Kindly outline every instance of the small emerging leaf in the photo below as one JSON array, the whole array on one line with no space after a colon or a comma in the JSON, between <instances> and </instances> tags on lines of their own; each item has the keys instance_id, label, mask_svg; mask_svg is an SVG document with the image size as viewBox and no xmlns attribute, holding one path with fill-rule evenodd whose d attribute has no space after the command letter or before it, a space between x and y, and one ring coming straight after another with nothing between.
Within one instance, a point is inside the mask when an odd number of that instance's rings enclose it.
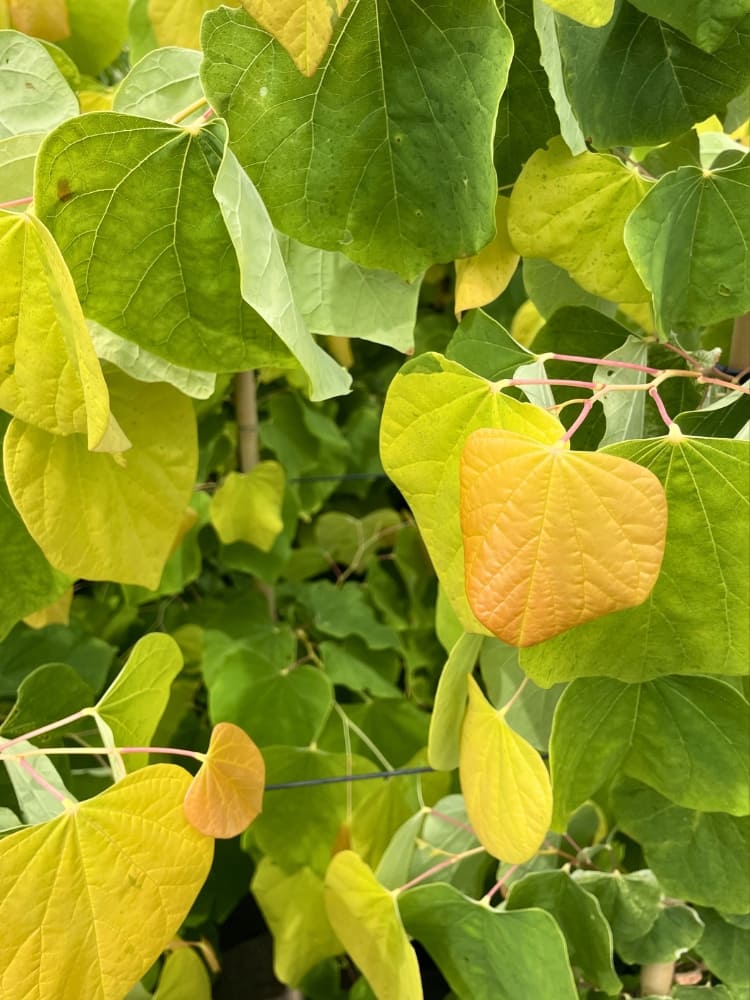
<instances>
[{"instance_id":1,"label":"small emerging leaf","mask_svg":"<svg viewBox=\"0 0 750 1000\"><path fill-rule=\"evenodd\" d=\"M185 798L184 809L188 821L204 834L217 838L231 838L244 831L261 811L265 776L265 765L259 750L242 729L230 723L219 723L213 730L205 761L194 778Z\"/></svg>"},{"instance_id":2,"label":"small emerging leaf","mask_svg":"<svg viewBox=\"0 0 750 1000\"><path fill-rule=\"evenodd\" d=\"M523 863L535 855L548 831L552 812L552 792L548 773L537 751L510 728L501 712L496 711L485 698L476 682L469 677L469 706L464 722L461 743L460 778L469 818L479 840L490 854L508 863Z\"/></svg>"}]
</instances>

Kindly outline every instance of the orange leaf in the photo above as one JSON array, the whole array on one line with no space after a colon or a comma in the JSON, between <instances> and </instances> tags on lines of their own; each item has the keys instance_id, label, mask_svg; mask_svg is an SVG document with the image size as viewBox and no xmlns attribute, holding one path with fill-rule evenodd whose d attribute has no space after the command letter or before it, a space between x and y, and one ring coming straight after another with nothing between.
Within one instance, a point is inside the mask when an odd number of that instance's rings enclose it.
<instances>
[{"instance_id":1,"label":"orange leaf","mask_svg":"<svg viewBox=\"0 0 750 1000\"><path fill-rule=\"evenodd\" d=\"M230 838L244 831L261 811L265 776L265 765L260 751L242 729L230 723L219 723L213 729L205 761L191 783L185 798L184 809L188 821L203 834L218 838Z\"/></svg>"},{"instance_id":2,"label":"orange leaf","mask_svg":"<svg viewBox=\"0 0 750 1000\"><path fill-rule=\"evenodd\" d=\"M666 498L660 482L650 471L627 460L603 453L573 452L559 445L548 445L505 430L480 429L467 438L461 465L461 517L464 539L466 586L470 606L480 622L503 640L517 646L534 645L591 619L642 603L655 585L663 555L667 518Z\"/></svg>"}]
</instances>

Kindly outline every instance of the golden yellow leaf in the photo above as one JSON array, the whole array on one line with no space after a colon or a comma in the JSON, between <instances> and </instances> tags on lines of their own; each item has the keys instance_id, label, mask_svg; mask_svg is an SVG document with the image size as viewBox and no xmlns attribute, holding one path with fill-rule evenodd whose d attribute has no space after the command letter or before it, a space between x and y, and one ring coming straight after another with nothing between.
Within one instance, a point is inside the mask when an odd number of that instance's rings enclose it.
<instances>
[{"instance_id":1,"label":"golden yellow leaf","mask_svg":"<svg viewBox=\"0 0 750 1000\"><path fill-rule=\"evenodd\" d=\"M149 968L176 933L209 872L214 842L194 829L183 816L183 798L192 777L183 769L164 763L137 771L95 798L74 805L53 820L20 831L0 840L0 919L4 931L0 939L0 997L19 1000L120 1000Z\"/></svg>"},{"instance_id":2,"label":"golden yellow leaf","mask_svg":"<svg viewBox=\"0 0 750 1000\"><path fill-rule=\"evenodd\" d=\"M347 5L347 0L280 0L242 0L242 5L259 24L275 37L288 53L299 70L308 77L314 74L326 51L338 19Z\"/></svg>"},{"instance_id":3,"label":"golden yellow leaf","mask_svg":"<svg viewBox=\"0 0 750 1000\"><path fill-rule=\"evenodd\" d=\"M237 726L225 722L214 725L206 758L191 784L184 802L185 814L189 822L204 834L217 838L231 838L244 831L261 811L265 778L265 765L261 753L247 734Z\"/></svg>"},{"instance_id":4,"label":"golden yellow leaf","mask_svg":"<svg viewBox=\"0 0 750 1000\"><path fill-rule=\"evenodd\" d=\"M10 0L8 5L13 28L26 34L52 42L56 42L69 36L70 30L66 0Z\"/></svg>"},{"instance_id":5,"label":"golden yellow leaf","mask_svg":"<svg viewBox=\"0 0 750 1000\"><path fill-rule=\"evenodd\" d=\"M549 828L552 811L552 792L548 772L538 752L509 727L503 715L487 701L473 678L469 677L469 704L463 725L460 756L460 779L468 816L477 837L490 854L507 863L524 863L536 854Z\"/></svg>"},{"instance_id":6,"label":"golden yellow leaf","mask_svg":"<svg viewBox=\"0 0 750 1000\"><path fill-rule=\"evenodd\" d=\"M477 254L469 258L456 260L455 311L457 315L471 308L479 308L493 301L505 290L514 274L519 260L519 255L511 244L507 223L509 199L503 196L498 196L495 210L496 234L492 241Z\"/></svg>"},{"instance_id":7,"label":"golden yellow leaf","mask_svg":"<svg viewBox=\"0 0 750 1000\"><path fill-rule=\"evenodd\" d=\"M649 470L616 456L593 452L573 452L558 445L548 445L506 430L482 429L469 436L463 452L461 474L461 515L464 544L467 595L475 616L496 635L510 644L529 647L568 629L611 612L638 605L647 598L659 575L666 537L667 507L663 486Z\"/></svg>"},{"instance_id":8,"label":"golden yellow leaf","mask_svg":"<svg viewBox=\"0 0 750 1000\"><path fill-rule=\"evenodd\" d=\"M511 321L510 334L518 343L526 347L532 344L536 335L545 324L544 318L531 300L527 299L516 311Z\"/></svg>"},{"instance_id":9,"label":"golden yellow leaf","mask_svg":"<svg viewBox=\"0 0 750 1000\"><path fill-rule=\"evenodd\" d=\"M380 884L367 864L354 852L345 850L335 854L328 867L325 880L325 905L330 923L346 950L368 981L378 1000L422 1000L423 995L418 963L401 921L395 896Z\"/></svg>"}]
</instances>

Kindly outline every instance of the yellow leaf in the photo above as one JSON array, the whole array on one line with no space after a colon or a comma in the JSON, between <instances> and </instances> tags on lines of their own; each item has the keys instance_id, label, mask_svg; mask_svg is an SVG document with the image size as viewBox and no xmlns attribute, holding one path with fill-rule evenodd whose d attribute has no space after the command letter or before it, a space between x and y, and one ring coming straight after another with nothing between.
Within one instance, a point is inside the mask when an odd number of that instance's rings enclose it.
<instances>
[{"instance_id":1,"label":"yellow leaf","mask_svg":"<svg viewBox=\"0 0 750 1000\"><path fill-rule=\"evenodd\" d=\"M56 42L69 36L70 30L66 0L10 0L9 5L10 15L13 28L26 34L52 42Z\"/></svg>"},{"instance_id":2,"label":"yellow leaf","mask_svg":"<svg viewBox=\"0 0 750 1000\"><path fill-rule=\"evenodd\" d=\"M340 954L341 946L327 917L323 896L323 879L308 867L299 868L290 874L265 855L256 868L251 885L252 892L273 935L274 971L279 981L296 986L311 968L326 958Z\"/></svg>"},{"instance_id":3,"label":"yellow leaf","mask_svg":"<svg viewBox=\"0 0 750 1000\"><path fill-rule=\"evenodd\" d=\"M0 919L4 931L0 940L0 996L11 1000L120 1000L149 968L176 933L209 872L214 843L194 829L183 816L183 799L191 778L185 770L171 765L159 765L139 770L100 795L72 807L53 820L0 839Z\"/></svg>"},{"instance_id":4,"label":"yellow leaf","mask_svg":"<svg viewBox=\"0 0 750 1000\"><path fill-rule=\"evenodd\" d=\"M289 54L299 70L308 77L314 74L326 51L338 19L347 5L348 0L281 0L242 0L242 4L254 19L266 30L273 35Z\"/></svg>"},{"instance_id":5,"label":"yellow leaf","mask_svg":"<svg viewBox=\"0 0 750 1000\"><path fill-rule=\"evenodd\" d=\"M548 6L566 16L590 27L601 27L609 23L612 17L614 9L614 0L545 0Z\"/></svg>"},{"instance_id":6,"label":"yellow leaf","mask_svg":"<svg viewBox=\"0 0 750 1000\"><path fill-rule=\"evenodd\" d=\"M203 14L221 5L214 0L148 0L147 13L159 46L175 46L200 50L200 28ZM224 6L235 7L240 5L239 0L225 0Z\"/></svg>"},{"instance_id":7,"label":"yellow leaf","mask_svg":"<svg viewBox=\"0 0 750 1000\"><path fill-rule=\"evenodd\" d=\"M55 601L43 608L27 616L23 620L30 628L39 629L51 624L68 624L73 595L73 587L71 586Z\"/></svg>"},{"instance_id":8,"label":"yellow leaf","mask_svg":"<svg viewBox=\"0 0 750 1000\"><path fill-rule=\"evenodd\" d=\"M455 310L456 314L472 308L479 308L493 301L506 289L517 267L519 256L511 243L507 225L509 199L503 196L498 196L495 210L496 234L492 241L475 256L456 261Z\"/></svg>"},{"instance_id":9,"label":"yellow leaf","mask_svg":"<svg viewBox=\"0 0 750 1000\"><path fill-rule=\"evenodd\" d=\"M402 924L395 897L378 882L370 868L354 852L346 850L335 855L329 864L325 880L325 904L329 920L344 947L368 981L378 1000L422 1000L423 995L417 958Z\"/></svg>"},{"instance_id":10,"label":"yellow leaf","mask_svg":"<svg viewBox=\"0 0 750 1000\"><path fill-rule=\"evenodd\" d=\"M526 347L532 344L536 335L546 322L531 299L527 299L516 311L511 321L510 334L518 343Z\"/></svg>"},{"instance_id":11,"label":"yellow leaf","mask_svg":"<svg viewBox=\"0 0 750 1000\"><path fill-rule=\"evenodd\" d=\"M111 111L114 97L114 89L108 88L104 88L100 90L83 90L78 93L81 112L82 114L96 111Z\"/></svg>"},{"instance_id":12,"label":"yellow leaf","mask_svg":"<svg viewBox=\"0 0 750 1000\"><path fill-rule=\"evenodd\" d=\"M469 819L477 837L489 853L507 863L524 863L536 854L549 828L552 811L552 792L548 772L538 752L509 727L503 716L486 700L474 679L469 677L469 704L462 731L460 765L460 780Z\"/></svg>"},{"instance_id":13,"label":"yellow leaf","mask_svg":"<svg viewBox=\"0 0 750 1000\"><path fill-rule=\"evenodd\" d=\"M642 603L652 590L660 570L666 535L667 509L663 486L649 470L619 457L595 452L573 452L556 445L547 445L510 431L483 429L471 434L463 450L461 476L461 514L464 543L467 595L473 611L482 624L506 642L519 646L531 646L591 619Z\"/></svg>"},{"instance_id":14,"label":"yellow leaf","mask_svg":"<svg viewBox=\"0 0 750 1000\"><path fill-rule=\"evenodd\" d=\"M226 544L238 541L245 541L268 553L283 528L281 509L283 499L285 478L283 469L279 463L274 461L263 461L246 473L232 472L227 476L214 495L210 510L211 520L222 542Z\"/></svg>"},{"instance_id":15,"label":"yellow leaf","mask_svg":"<svg viewBox=\"0 0 750 1000\"><path fill-rule=\"evenodd\" d=\"M138 584L154 590L157 585L194 485L197 462L197 438L194 412L190 400L169 385L138 383L115 369L107 379L114 406L133 445L120 465L112 455L88 452L82 435L56 436L14 418L4 438L5 473L11 497L29 531L52 565L75 577Z\"/></svg>"},{"instance_id":16,"label":"yellow leaf","mask_svg":"<svg viewBox=\"0 0 750 1000\"><path fill-rule=\"evenodd\" d=\"M87 434L89 449L123 451L130 445L111 416L107 388L71 277L60 251L48 230L34 216L0 212L0 269L3 279L0 289L0 406L20 419L53 434Z\"/></svg>"},{"instance_id":17,"label":"yellow leaf","mask_svg":"<svg viewBox=\"0 0 750 1000\"><path fill-rule=\"evenodd\" d=\"M224 722L214 726L205 760L192 782L186 797L184 807L187 820L204 834L217 838L231 838L244 831L261 812L265 779L265 765L261 753L247 734L237 726Z\"/></svg>"}]
</instances>

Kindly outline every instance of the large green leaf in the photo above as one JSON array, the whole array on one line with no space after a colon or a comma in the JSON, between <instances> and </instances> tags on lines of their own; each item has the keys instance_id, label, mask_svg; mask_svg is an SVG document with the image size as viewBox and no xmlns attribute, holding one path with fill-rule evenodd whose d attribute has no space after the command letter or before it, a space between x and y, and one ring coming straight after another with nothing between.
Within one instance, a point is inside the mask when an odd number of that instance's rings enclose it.
<instances>
[{"instance_id":1,"label":"large green leaf","mask_svg":"<svg viewBox=\"0 0 750 1000\"><path fill-rule=\"evenodd\" d=\"M472 632L482 631L468 605L464 581L464 557L458 505L460 456L466 439L471 432L480 427L496 427L526 434L539 441L552 443L561 436L560 425L554 418L531 404L519 402L498 391L494 383L475 375L460 365L435 354L424 354L405 365L390 385L381 425L381 455L384 467L410 504L441 583L465 630Z\"/></svg>"},{"instance_id":2,"label":"large green leaf","mask_svg":"<svg viewBox=\"0 0 750 1000\"><path fill-rule=\"evenodd\" d=\"M633 6L679 30L698 46L709 52L715 51L725 40L734 26L750 11L750 2L746 0L693 0L689 3L685 3L680 0L630 0Z\"/></svg>"},{"instance_id":3,"label":"large green leaf","mask_svg":"<svg viewBox=\"0 0 750 1000\"><path fill-rule=\"evenodd\" d=\"M732 28L723 43L712 56L690 43L683 35L661 22L644 14L624 0L617 0L614 17L604 28L589 28L557 15L557 31L563 59L567 92L583 130L596 147L645 145L662 143L679 135L713 113L722 113L728 101L741 92L750 80L750 17L746 17Z\"/></svg>"},{"instance_id":4,"label":"large green leaf","mask_svg":"<svg viewBox=\"0 0 750 1000\"><path fill-rule=\"evenodd\" d=\"M639 685L625 685L607 678L587 678L574 681L566 690L556 712L550 749L550 761L555 801L553 827L563 830L571 813L602 786L618 770L649 784L677 804L690 808L744 815L750 812L750 761L747 750L748 704L739 692L728 683L707 677L666 677Z\"/></svg>"},{"instance_id":5,"label":"large green leaf","mask_svg":"<svg viewBox=\"0 0 750 1000\"><path fill-rule=\"evenodd\" d=\"M750 153L726 167L708 170L686 165L664 176L650 191L628 220L625 231L625 241L636 268L653 295L657 323L666 336L670 331L709 325L739 315L750 309L750 249L747 242L750 229L750 158Z\"/></svg>"},{"instance_id":6,"label":"large green leaf","mask_svg":"<svg viewBox=\"0 0 750 1000\"><path fill-rule=\"evenodd\" d=\"M239 266L225 222L214 208L213 186L223 158L225 129L220 122L197 129L159 124L149 119L109 113L93 113L66 123L48 138L39 154L36 183L37 212L46 220L65 256L87 316L173 363L209 371L232 371L270 363L289 363L288 353L266 324L241 299Z\"/></svg>"},{"instance_id":7,"label":"large green leaf","mask_svg":"<svg viewBox=\"0 0 750 1000\"><path fill-rule=\"evenodd\" d=\"M0 64L3 70L3 96L0 108L0 138L21 133L46 132L65 120L79 113L78 101L51 56L40 43L16 31L1 31L0 36Z\"/></svg>"},{"instance_id":8,"label":"large green leaf","mask_svg":"<svg viewBox=\"0 0 750 1000\"><path fill-rule=\"evenodd\" d=\"M507 899L506 910L513 911L537 907L551 914L560 926L565 936L571 965L579 969L585 979L609 993L617 993L622 985L612 965L612 933L597 901L563 871L532 872L512 884Z\"/></svg>"},{"instance_id":9,"label":"large green leaf","mask_svg":"<svg viewBox=\"0 0 750 1000\"><path fill-rule=\"evenodd\" d=\"M202 56L198 51L170 46L158 49L148 54L134 66L119 86L113 101L113 110L121 113L153 118L164 121L196 102L202 95L199 73ZM206 108L195 111L195 117L199 116ZM190 116L182 121L194 120Z\"/></svg>"},{"instance_id":10,"label":"large green leaf","mask_svg":"<svg viewBox=\"0 0 750 1000\"><path fill-rule=\"evenodd\" d=\"M577 995L562 933L554 919L542 910L532 909L514 913L495 911L463 895L451 885L437 884L416 887L402 894L398 901L405 927L427 950L460 1000L518 1000L521 996L543 1000L573 1000Z\"/></svg>"},{"instance_id":11,"label":"large green leaf","mask_svg":"<svg viewBox=\"0 0 750 1000\"><path fill-rule=\"evenodd\" d=\"M747 441L681 437L675 434L657 440L624 442L607 448L606 452L638 462L656 474L665 487L669 512L666 546L660 576L650 596L641 606L621 611L573 629L549 641L521 651L521 665L534 680L544 686L582 676L604 675L624 681L641 681L669 673L741 675L747 673L750 660L746 622L749 583L750 535L748 528Z\"/></svg>"},{"instance_id":12,"label":"large green leaf","mask_svg":"<svg viewBox=\"0 0 750 1000\"><path fill-rule=\"evenodd\" d=\"M509 233L515 247L523 257L542 257L565 269L579 285L592 294L620 302L642 301L647 295L627 253L623 239L625 221L646 193L646 183L616 157L586 152L574 157L559 137L549 142L547 149L537 150L527 162L512 192L508 220Z\"/></svg>"},{"instance_id":13,"label":"large green leaf","mask_svg":"<svg viewBox=\"0 0 750 1000\"><path fill-rule=\"evenodd\" d=\"M513 41L492 0L466 0L459 10L417 2L396 8L383 0L351 0L339 23L336 37L318 71L310 79L301 75L277 42L243 12L224 9L209 13L204 21L202 78L210 102L227 120L236 154L257 185L278 228L305 243L343 252L368 267L386 267L410 279L431 263L474 254L493 237L496 182L491 159L491 145L498 102L507 76Z\"/></svg>"},{"instance_id":14,"label":"large green leaf","mask_svg":"<svg viewBox=\"0 0 750 1000\"><path fill-rule=\"evenodd\" d=\"M64 572L89 579L113 580L156 588L193 489L197 460L195 420L191 402L169 385L137 383L115 369L108 380L111 402L132 445L124 461L118 456L88 451L82 434L59 437L14 418L4 439L4 457L7 481L11 496L29 531L54 567Z\"/></svg>"},{"instance_id":15,"label":"large green leaf","mask_svg":"<svg viewBox=\"0 0 750 1000\"><path fill-rule=\"evenodd\" d=\"M652 789L629 778L614 789L613 806L618 826L641 845L647 862L666 892L671 896L732 913L743 914L750 912L750 884L747 878L747 859L750 848L750 816L736 817L720 812L693 811L675 805Z\"/></svg>"}]
</instances>

